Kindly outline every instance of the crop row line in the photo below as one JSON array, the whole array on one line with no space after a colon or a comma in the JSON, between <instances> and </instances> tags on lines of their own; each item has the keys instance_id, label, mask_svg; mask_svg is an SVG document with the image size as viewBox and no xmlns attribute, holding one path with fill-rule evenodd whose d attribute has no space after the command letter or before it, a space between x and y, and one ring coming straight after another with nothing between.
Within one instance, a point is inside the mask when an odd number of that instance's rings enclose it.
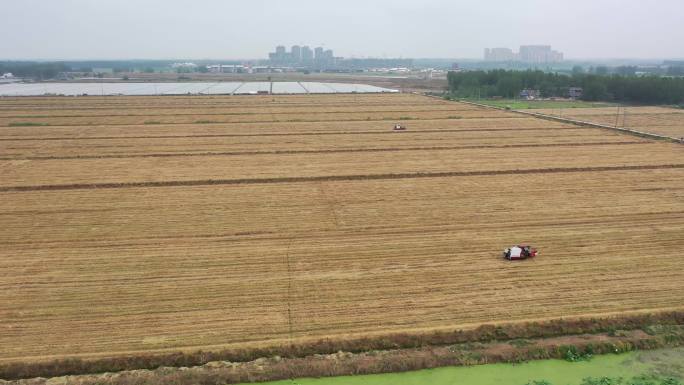
<instances>
[{"instance_id":1,"label":"crop row line","mask_svg":"<svg viewBox=\"0 0 684 385\"><path fill-rule=\"evenodd\" d=\"M60 140L101 140L134 139L163 139L186 138L208 138L231 137L257 137L280 136L307 136L330 135L373 135L377 134L392 135L413 135L427 133L448 133L471 132L496 132L500 131L504 132L509 131L515 132L520 131L541 131L564 130L568 128L531 127L526 128L484 128L462 129L431 129L399 132L391 131L336 131L314 132L287 132L232 134L210 134L188 135L161 135L127 136L73 137L55 137L13 138L0 138L0 141L41 141L52 140L56 141Z\"/></svg>"},{"instance_id":2,"label":"crop row line","mask_svg":"<svg viewBox=\"0 0 684 385\"><path fill-rule=\"evenodd\" d=\"M222 122L217 121L201 122L160 122L159 125L191 125L195 124L210 125L216 124L257 123L309 123L332 122L338 123L353 122L375 122L401 120L401 117L384 117L378 119L368 118L346 119L342 120L338 119L326 119L322 120L318 119L310 120L299 119L287 120L230 121ZM460 117L456 118L448 116L446 117L431 117L428 119L420 119L413 117L409 120L456 120L479 119L518 119L523 120L526 118L521 116L517 117L511 116L478 116ZM99 126L129 126L136 125L149 127L151 124L129 123L108 123L104 124L97 124ZM58 124L55 126L64 126L73 127L92 126L96 124L88 122L81 124ZM0 128L14 128L8 124L0 127ZM148 115L151 117L162 117L165 115ZM325 113L319 113L323 115L328 115ZM204 115L195 115L199 117Z\"/></svg>"},{"instance_id":3,"label":"crop row line","mask_svg":"<svg viewBox=\"0 0 684 385\"><path fill-rule=\"evenodd\" d=\"M662 164L654 165L617 166L526 169L498 170L439 172L426 172L387 174L343 175L315 176L261 178L223 179L192 180L176 181L97 183L85 184L87 183L47 185L6 186L0 188L0 192L51 191L95 189L108 189L154 187L180 187L214 185L274 184L286 183L345 181L428 178L474 176L513 175L586 172L601 172L639 170L684 169L684 164Z\"/></svg>"}]
</instances>

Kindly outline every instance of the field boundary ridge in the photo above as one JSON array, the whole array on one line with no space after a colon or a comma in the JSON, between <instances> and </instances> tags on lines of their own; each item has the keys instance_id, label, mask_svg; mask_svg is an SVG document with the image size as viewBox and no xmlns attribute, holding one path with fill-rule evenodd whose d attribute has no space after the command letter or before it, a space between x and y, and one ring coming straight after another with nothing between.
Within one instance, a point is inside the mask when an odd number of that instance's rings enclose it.
<instances>
[{"instance_id":1,"label":"field boundary ridge","mask_svg":"<svg viewBox=\"0 0 684 385\"><path fill-rule=\"evenodd\" d=\"M166 353L142 353L110 356L90 359L75 357L30 362L19 361L0 364L0 379L15 380L30 378L117 372L130 370L153 369L164 367L196 367L212 362L223 361L235 363L242 363L273 357L289 358L293 359L340 352L357 353L403 349L414 349L432 346L443 346L472 343L485 343L523 339L560 337L564 336L588 334L613 333L617 330L629 331L657 326L659 328L670 326L684 325L684 309L664 312L606 316L602 318L598 317L585 317L558 319L535 322L523 322L493 325L485 324L471 329L439 330L430 332L402 333L389 333L385 335L339 339L329 338L306 342L285 342L268 346L249 348L238 348L210 351L181 351Z\"/></svg>"}]
</instances>

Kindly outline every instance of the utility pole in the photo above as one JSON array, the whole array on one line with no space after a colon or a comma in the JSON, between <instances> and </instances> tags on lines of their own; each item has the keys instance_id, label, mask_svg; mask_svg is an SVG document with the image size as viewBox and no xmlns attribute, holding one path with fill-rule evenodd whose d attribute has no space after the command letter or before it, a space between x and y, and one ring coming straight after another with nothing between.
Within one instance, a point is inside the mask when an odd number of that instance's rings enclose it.
<instances>
[{"instance_id":1,"label":"utility pole","mask_svg":"<svg viewBox=\"0 0 684 385\"><path fill-rule=\"evenodd\" d=\"M617 108L616 115L615 128L618 128L619 124L620 109L620 105L618 105Z\"/></svg>"}]
</instances>

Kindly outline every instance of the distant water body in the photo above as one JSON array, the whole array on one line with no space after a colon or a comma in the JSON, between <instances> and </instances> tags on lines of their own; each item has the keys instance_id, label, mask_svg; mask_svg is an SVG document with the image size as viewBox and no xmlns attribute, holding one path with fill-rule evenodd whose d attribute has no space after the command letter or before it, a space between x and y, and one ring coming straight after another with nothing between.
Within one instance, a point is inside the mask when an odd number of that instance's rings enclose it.
<instances>
[{"instance_id":1,"label":"distant water body","mask_svg":"<svg viewBox=\"0 0 684 385\"><path fill-rule=\"evenodd\" d=\"M18 83L0 84L0 96L32 96L55 95L73 96L88 95L100 96L119 95L226 95L281 94L323 94L346 93L396 93L396 90L362 84L307 82L218 82L136 83L49 83Z\"/></svg>"}]
</instances>

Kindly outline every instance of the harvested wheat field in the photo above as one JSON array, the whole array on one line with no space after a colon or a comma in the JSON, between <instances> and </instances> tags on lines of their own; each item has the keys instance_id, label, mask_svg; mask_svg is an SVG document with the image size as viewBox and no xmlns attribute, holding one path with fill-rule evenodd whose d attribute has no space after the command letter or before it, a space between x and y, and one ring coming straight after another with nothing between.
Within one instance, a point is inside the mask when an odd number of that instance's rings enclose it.
<instances>
[{"instance_id":1,"label":"harvested wheat field","mask_svg":"<svg viewBox=\"0 0 684 385\"><path fill-rule=\"evenodd\" d=\"M681 250L684 239L684 146L414 95L389 95L0 98L0 323L0 362L34 362L51 358L116 356L124 353L209 350L235 346L248 347L319 339L474 327L481 324L684 309L684 273ZM541 249L540 257L519 263L505 262L500 256L502 248L527 241ZM391 131L398 120L409 127L405 133Z\"/></svg>"},{"instance_id":2,"label":"harvested wheat field","mask_svg":"<svg viewBox=\"0 0 684 385\"><path fill-rule=\"evenodd\" d=\"M676 139L684 138L684 109L663 107L636 107L631 106L618 108L614 107L590 108L581 108L563 109L560 113L563 117L613 126L622 127L644 132L665 136ZM529 111L555 115L559 115L559 109L540 109Z\"/></svg>"}]
</instances>

